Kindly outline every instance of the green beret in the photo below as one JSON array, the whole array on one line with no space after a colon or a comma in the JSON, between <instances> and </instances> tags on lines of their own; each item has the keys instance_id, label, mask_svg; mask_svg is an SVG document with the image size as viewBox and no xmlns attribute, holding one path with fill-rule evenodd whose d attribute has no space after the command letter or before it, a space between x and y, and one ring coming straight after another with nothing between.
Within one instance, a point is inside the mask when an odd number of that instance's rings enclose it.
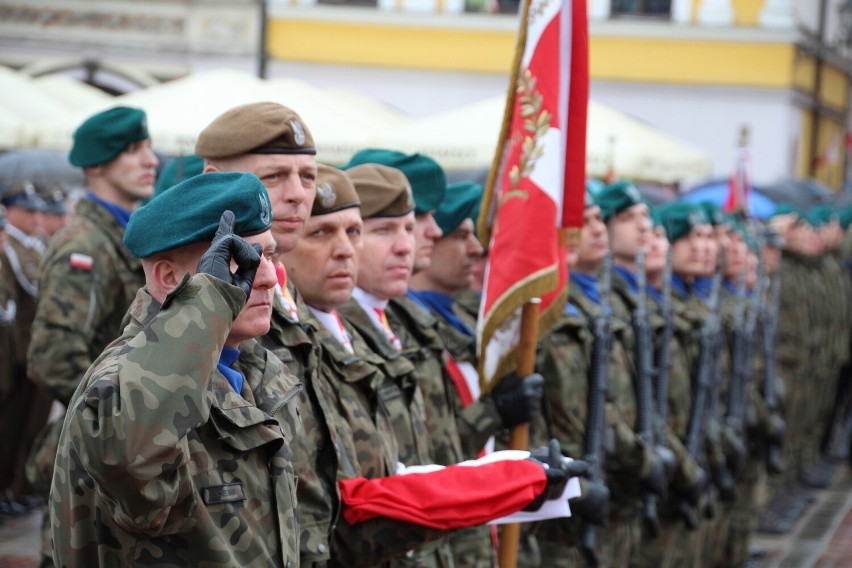
<instances>
[{"instance_id":1,"label":"green beret","mask_svg":"<svg viewBox=\"0 0 852 568\"><path fill-rule=\"evenodd\" d=\"M852 223L852 207L848 207L840 211L839 216L841 227L846 231Z\"/></svg>"},{"instance_id":2,"label":"green beret","mask_svg":"<svg viewBox=\"0 0 852 568\"><path fill-rule=\"evenodd\" d=\"M642 196L637 187L633 182L626 180L621 180L614 183L606 185L599 191L595 197L596 202L601 208L602 218L606 221L621 212L633 206L644 202Z\"/></svg>"},{"instance_id":3,"label":"green beret","mask_svg":"<svg viewBox=\"0 0 852 568\"><path fill-rule=\"evenodd\" d=\"M4 193L0 202L6 207L16 207L30 211L45 211L46 204L42 197L40 197L34 185L28 179L15 184L10 190Z\"/></svg>"},{"instance_id":4,"label":"green beret","mask_svg":"<svg viewBox=\"0 0 852 568\"><path fill-rule=\"evenodd\" d=\"M445 194L447 182L444 170L433 158L420 154L405 154L398 151L382 149L367 149L357 152L342 169L347 170L357 165L370 163L379 164L397 169L403 172L408 179L414 196L416 214L422 214L435 211L443 199Z\"/></svg>"},{"instance_id":5,"label":"green beret","mask_svg":"<svg viewBox=\"0 0 852 568\"><path fill-rule=\"evenodd\" d=\"M406 176L400 171L394 168L372 163L352 167L346 171L355 188L361 203L361 215L363 219L375 217L397 217L405 215L415 210L415 205L411 187Z\"/></svg>"},{"instance_id":6,"label":"green beret","mask_svg":"<svg viewBox=\"0 0 852 568\"><path fill-rule=\"evenodd\" d=\"M708 201L703 201L698 204L703 208L709 221L714 227L725 224L730 224L731 220L730 217L725 216L721 208L715 203Z\"/></svg>"},{"instance_id":7,"label":"green beret","mask_svg":"<svg viewBox=\"0 0 852 568\"><path fill-rule=\"evenodd\" d=\"M70 164L80 167L92 167L109 162L115 158L132 144L150 138L147 126L146 113L142 110L137 108L123 107L116 107L94 115L83 122L73 134L73 145L69 155Z\"/></svg>"},{"instance_id":8,"label":"green beret","mask_svg":"<svg viewBox=\"0 0 852 568\"><path fill-rule=\"evenodd\" d=\"M659 207L655 207L648 203L647 202L649 209L649 213L651 221L652 227L654 228L663 226L662 219L659 212Z\"/></svg>"},{"instance_id":9,"label":"green beret","mask_svg":"<svg viewBox=\"0 0 852 568\"><path fill-rule=\"evenodd\" d=\"M434 213L434 218L444 235L448 234L458 228L465 219L470 218L476 224L477 220L474 214L478 215L483 192L483 185L471 182L465 181L448 185L444 199Z\"/></svg>"},{"instance_id":10,"label":"green beret","mask_svg":"<svg viewBox=\"0 0 852 568\"><path fill-rule=\"evenodd\" d=\"M593 206L597 205L594 194L591 190L587 188L584 194L584 209L587 209Z\"/></svg>"},{"instance_id":11,"label":"green beret","mask_svg":"<svg viewBox=\"0 0 852 568\"><path fill-rule=\"evenodd\" d=\"M316 181L316 195L312 207L311 216L316 216L328 214L345 209L360 206L359 197L352 182L346 173L332 166L325 164L318 164L318 173Z\"/></svg>"},{"instance_id":12,"label":"green beret","mask_svg":"<svg viewBox=\"0 0 852 568\"><path fill-rule=\"evenodd\" d=\"M785 202L781 202L776 205L775 209L771 215L770 218L783 215L788 215L792 214L798 217L802 217L802 212L796 207L790 203Z\"/></svg>"},{"instance_id":13,"label":"green beret","mask_svg":"<svg viewBox=\"0 0 852 568\"><path fill-rule=\"evenodd\" d=\"M659 208L659 214L669 240L673 243L683 237L687 236L696 226L710 223L703 208L696 203L683 201L678 201L665 204Z\"/></svg>"},{"instance_id":14,"label":"green beret","mask_svg":"<svg viewBox=\"0 0 852 568\"><path fill-rule=\"evenodd\" d=\"M820 227L830 223L838 218L837 212L834 207L828 204L817 204L808 211L807 216L820 224L813 226Z\"/></svg>"},{"instance_id":15,"label":"green beret","mask_svg":"<svg viewBox=\"0 0 852 568\"><path fill-rule=\"evenodd\" d=\"M137 258L146 258L155 254L191 244L212 242L224 211L231 210L235 215L234 233L243 237L259 234L269 229L271 224L271 206L265 187L253 173L228 173L212 172L195 176L154 197L145 205L136 210L131 216L124 234L124 243Z\"/></svg>"},{"instance_id":16,"label":"green beret","mask_svg":"<svg viewBox=\"0 0 852 568\"><path fill-rule=\"evenodd\" d=\"M155 187L154 195L157 195L170 188L180 182L194 176L202 173L204 166L204 160L198 156L193 154L183 156L179 156L169 161L159 174Z\"/></svg>"},{"instance_id":17,"label":"green beret","mask_svg":"<svg viewBox=\"0 0 852 568\"><path fill-rule=\"evenodd\" d=\"M316 149L310 131L296 112L289 108L274 102L259 102L238 106L227 111L215 119L200 133L195 148L195 153L205 159L221 159L246 154L301 154L316 155Z\"/></svg>"}]
</instances>

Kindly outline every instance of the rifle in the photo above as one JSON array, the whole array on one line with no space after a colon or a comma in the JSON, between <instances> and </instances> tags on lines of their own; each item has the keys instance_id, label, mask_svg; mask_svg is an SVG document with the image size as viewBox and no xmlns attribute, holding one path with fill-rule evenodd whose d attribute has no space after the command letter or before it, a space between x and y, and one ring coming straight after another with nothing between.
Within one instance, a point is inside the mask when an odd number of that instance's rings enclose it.
<instances>
[{"instance_id":1,"label":"rifle","mask_svg":"<svg viewBox=\"0 0 852 568\"><path fill-rule=\"evenodd\" d=\"M777 397L774 370L774 354L780 294L780 278L777 276L771 280L769 301L765 306L762 328L763 336L762 347L764 362L764 373L762 389L765 402L773 416L777 416L780 412ZM768 441L766 461L767 472L777 474L783 471L780 453L782 439Z\"/></svg>"},{"instance_id":2,"label":"rifle","mask_svg":"<svg viewBox=\"0 0 852 568\"><path fill-rule=\"evenodd\" d=\"M608 370L610 361L612 340L610 296L612 277L612 255L609 251L604 260L599 292L601 299L600 311L593 319L593 348L588 391L587 416L584 440L584 459L589 465L588 480L604 484L604 471L603 467L604 455L603 441L606 424L605 417L605 405L608 388ZM596 526L588 521L582 525L581 547L589 566L599 566L599 561L595 548L596 534Z\"/></svg>"},{"instance_id":3,"label":"rifle","mask_svg":"<svg viewBox=\"0 0 852 568\"><path fill-rule=\"evenodd\" d=\"M635 385L637 405L637 435L650 448L655 448L659 442L654 426L654 402L652 390L652 382L655 371L653 367L652 356L651 333L647 303L645 253L641 248L636 253L637 276L637 306L632 315L632 325L634 332L634 341L636 373ZM657 495L646 490L642 495L643 507L642 515L648 532L652 538L657 538L660 530L657 512Z\"/></svg>"},{"instance_id":4,"label":"rifle","mask_svg":"<svg viewBox=\"0 0 852 568\"><path fill-rule=\"evenodd\" d=\"M758 314L761 309L765 281L763 274L762 259L758 253L757 276L754 289L751 296L748 300L748 314L744 322L740 322L742 327L735 325L732 344L733 358L732 379L729 394L726 423L742 441L746 438L745 415L748 402L747 398L752 369L753 351ZM734 471L740 470L735 466Z\"/></svg>"},{"instance_id":5,"label":"rifle","mask_svg":"<svg viewBox=\"0 0 852 568\"><path fill-rule=\"evenodd\" d=\"M701 331L700 348L691 414L688 422L685 443L686 452L699 464L705 464L705 450L704 445L706 430L706 415L714 374L718 368L714 363L718 358L721 335L720 308L720 292L722 280L722 263L719 263L712 284L709 301L709 311ZM677 506L689 529L694 530L699 524L686 500L681 500ZM712 484L708 484L708 515L712 513L714 498L712 491Z\"/></svg>"}]
</instances>

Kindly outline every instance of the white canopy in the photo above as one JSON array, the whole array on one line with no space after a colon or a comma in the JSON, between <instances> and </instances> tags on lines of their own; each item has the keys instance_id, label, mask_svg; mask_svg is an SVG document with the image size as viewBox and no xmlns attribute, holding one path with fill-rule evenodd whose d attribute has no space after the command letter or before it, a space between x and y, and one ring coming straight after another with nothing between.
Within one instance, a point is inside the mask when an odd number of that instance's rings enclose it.
<instances>
[{"instance_id":1,"label":"white canopy","mask_svg":"<svg viewBox=\"0 0 852 568\"><path fill-rule=\"evenodd\" d=\"M612 163L616 175L637 180L670 183L705 177L711 172L712 162L707 154L640 121L591 100L589 106L587 137L587 176L604 177ZM421 152L434 157L447 169L472 169L490 166L497 146L505 103L505 97L494 97L456 109L418 120L407 127L388 134L382 144L408 152Z\"/></svg>"}]
</instances>

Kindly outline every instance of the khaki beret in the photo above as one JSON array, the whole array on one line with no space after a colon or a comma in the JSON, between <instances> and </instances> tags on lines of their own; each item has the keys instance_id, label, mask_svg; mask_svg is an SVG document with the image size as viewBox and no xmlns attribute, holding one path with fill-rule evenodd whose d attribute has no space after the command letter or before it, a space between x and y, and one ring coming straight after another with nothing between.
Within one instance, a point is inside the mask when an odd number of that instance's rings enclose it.
<instances>
[{"instance_id":1,"label":"khaki beret","mask_svg":"<svg viewBox=\"0 0 852 568\"><path fill-rule=\"evenodd\" d=\"M316 154L313 138L302 120L296 112L289 108L274 102L259 102L238 106L227 111L215 119L201 132L196 143L195 154L206 159L219 159L246 154Z\"/></svg>"},{"instance_id":2,"label":"khaki beret","mask_svg":"<svg viewBox=\"0 0 852 568\"><path fill-rule=\"evenodd\" d=\"M360 204L358 195L352 182L346 173L332 166L325 164L318 164L318 173L316 181L316 195L310 216L317 216L331 213L349 208L358 207Z\"/></svg>"},{"instance_id":3,"label":"khaki beret","mask_svg":"<svg viewBox=\"0 0 852 568\"><path fill-rule=\"evenodd\" d=\"M414 210L415 205L411 187L405 175L399 170L391 167L370 163L356 166L349 168L346 172L353 184L361 202L361 214L363 219L374 217L397 217L405 215Z\"/></svg>"}]
</instances>

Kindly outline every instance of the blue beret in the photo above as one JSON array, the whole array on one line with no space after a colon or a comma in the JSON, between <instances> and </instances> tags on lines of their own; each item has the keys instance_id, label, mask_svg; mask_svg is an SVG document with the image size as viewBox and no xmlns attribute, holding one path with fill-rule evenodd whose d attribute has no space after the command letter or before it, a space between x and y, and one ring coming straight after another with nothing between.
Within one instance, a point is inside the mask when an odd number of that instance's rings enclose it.
<instances>
[{"instance_id":1,"label":"blue beret","mask_svg":"<svg viewBox=\"0 0 852 568\"><path fill-rule=\"evenodd\" d=\"M74 165L80 167L91 167L106 163L114 159L129 146L134 143L150 138L147 126L146 113L141 109L126 107L115 107L92 116L82 123L73 134L73 146L69 155L69 161Z\"/></svg>"},{"instance_id":2,"label":"blue beret","mask_svg":"<svg viewBox=\"0 0 852 568\"><path fill-rule=\"evenodd\" d=\"M233 211L235 218L234 233L241 236L258 235L271 227L271 207L268 195L261 181L253 173L228 173L212 172L195 176L180 183L158 195L131 215L124 236L124 243L136 257L143 258L190 244L213 241L222 213L227 210Z\"/></svg>"},{"instance_id":3,"label":"blue beret","mask_svg":"<svg viewBox=\"0 0 852 568\"><path fill-rule=\"evenodd\" d=\"M415 201L415 214L421 214L435 211L443 199L446 191L447 182L444 170L433 158L420 154L405 154L398 151L383 149L365 149L356 153L341 169L346 170L357 165L372 163L391 167L402 171L409 181Z\"/></svg>"},{"instance_id":4,"label":"blue beret","mask_svg":"<svg viewBox=\"0 0 852 568\"><path fill-rule=\"evenodd\" d=\"M154 195L161 193L180 182L203 172L204 164L204 160L195 154L190 154L185 156L179 156L168 162L159 174L155 187Z\"/></svg>"},{"instance_id":5,"label":"blue beret","mask_svg":"<svg viewBox=\"0 0 852 568\"><path fill-rule=\"evenodd\" d=\"M665 204L660 207L658 211L662 224L666 231L669 240L673 243L681 238L686 236L697 226L703 224L711 224L703 207L696 203L683 201L678 201Z\"/></svg>"},{"instance_id":6,"label":"blue beret","mask_svg":"<svg viewBox=\"0 0 852 568\"><path fill-rule=\"evenodd\" d=\"M480 205L483 192L483 185L471 182L461 182L448 185L444 199L439 205L434 214L435 220L445 235L457 229L465 219L470 218L476 223Z\"/></svg>"},{"instance_id":7,"label":"blue beret","mask_svg":"<svg viewBox=\"0 0 852 568\"><path fill-rule=\"evenodd\" d=\"M626 180L621 180L604 186L595 196L595 200L601 209L602 218L606 221L621 212L631 207L640 203L644 203L642 196L637 187L633 182Z\"/></svg>"}]
</instances>

